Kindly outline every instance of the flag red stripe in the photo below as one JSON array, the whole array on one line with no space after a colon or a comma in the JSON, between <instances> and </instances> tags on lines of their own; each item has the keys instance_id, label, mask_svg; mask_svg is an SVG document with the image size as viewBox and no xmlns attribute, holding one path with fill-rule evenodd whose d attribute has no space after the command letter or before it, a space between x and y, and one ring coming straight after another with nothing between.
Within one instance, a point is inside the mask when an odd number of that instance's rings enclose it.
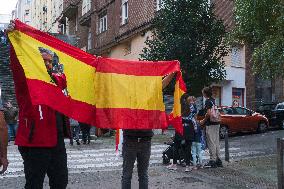
<instances>
[{"instance_id":1,"label":"flag red stripe","mask_svg":"<svg viewBox=\"0 0 284 189\"><path fill-rule=\"evenodd\" d=\"M108 128L115 129L119 128L124 129L166 129L167 127L166 113L164 112L152 110L140 110L136 109L116 108L102 108L104 109L97 108L96 111L96 123L98 127L103 128Z\"/></svg>"},{"instance_id":2,"label":"flag red stripe","mask_svg":"<svg viewBox=\"0 0 284 189\"><path fill-rule=\"evenodd\" d=\"M69 117L71 117L76 120L95 126L95 110L96 110L95 106L79 101L69 98L66 97L58 87L44 82L39 80L31 79L27 79L27 83L29 87L29 90L33 106L34 105L46 105L50 107L51 107L57 111L62 113ZM53 100L50 99L55 99Z\"/></svg>"},{"instance_id":3,"label":"flag red stripe","mask_svg":"<svg viewBox=\"0 0 284 189\"><path fill-rule=\"evenodd\" d=\"M91 66L95 67L97 62L95 56L85 52L80 49L70 45L61 40L58 39L50 35L49 34L36 29L23 23L18 20L16 20L15 24L15 29L39 41L53 48L66 54Z\"/></svg>"},{"instance_id":4,"label":"flag red stripe","mask_svg":"<svg viewBox=\"0 0 284 189\"><path fill-rule=\"evenodd\" d=\"M107 58L99 57L98 59L99 63L97 65L96 70L97 72L108 73L113 73L129 75L142 76L163 76L173 72L180 71L180 65L178 61L143 61L135 61L123 60Z\"/></svg>"}]
</instances>

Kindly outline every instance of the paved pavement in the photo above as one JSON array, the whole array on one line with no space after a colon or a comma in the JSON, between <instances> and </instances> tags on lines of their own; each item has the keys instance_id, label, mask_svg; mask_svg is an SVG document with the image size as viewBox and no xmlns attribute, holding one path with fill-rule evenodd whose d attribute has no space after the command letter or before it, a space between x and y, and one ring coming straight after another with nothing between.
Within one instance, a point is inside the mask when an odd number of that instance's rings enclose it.
<instances>
[{"instance_id":1,"label":"paved pavement","mask_svg":"<svg viewBox=\"0 0 284 189\"><path fill-rule=\"evenodd\" d=\"M276 146L276 137L284 137L284 131L273 131L263 134L258 134L230 137L230 151L231 163L225 164L225 168L215 170L199 170L193 173L185 174L181 166L177 172L168 171L162 164L162 152L168 146L161 143L168 138L168 135L162 136L156 136L153 141L152 148L152 153L150 163L151 165L149 174L150 176L150 188L188 188L185 186L191 186L194 188L222 188L222 183L227 187L223 188L243 188L245 184L249 186L244 188L273 188L275 188L275 158L269 154L275 154ZM86 188L120 188L120 183L122 159L119 155L115 153L113 139L106 139L92 141L91 145L71 146L66 142L68 156L69 180L68 188L77 188L83 186ZM6 174L0 176L0 188L23 188L24 182L23 167L22 160L15 145L10 144L8 157L10 162L9 168ZM271 159L268 166L258 170L258 164L266 161L261 158L267 159ZM137 175L135 172L133 182L135 188L137 188ZM224 145L222 140L221 145L221 152L223 158L224 156ZM248 173L260 176L261 179L251 177ZM267 168L271 168L271 171L267 174L262 171ZM264 184L260 187L257 182L261 182L268 183L268 187ZM45 187L48 188L48 182L46 178ZM205 159L208 159L208 154L205 153ZM253 158L260 158L256 160L250 160ZM253 183L251 186L250 181ZM252 168L250 165L254 165Z\"/></svg>"}]
</instances>

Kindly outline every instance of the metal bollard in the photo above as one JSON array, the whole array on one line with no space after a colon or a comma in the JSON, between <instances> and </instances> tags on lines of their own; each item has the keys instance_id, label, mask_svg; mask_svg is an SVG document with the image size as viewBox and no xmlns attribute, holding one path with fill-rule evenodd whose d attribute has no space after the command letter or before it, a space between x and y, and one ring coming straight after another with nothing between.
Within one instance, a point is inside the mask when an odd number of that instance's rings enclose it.
<instances>
[{"instance_id":1,"label":"metal bollard","mask_svg":"<svg viewBox=\"0 0 284 189\"><path fill-rule=\"evenodd\" d=\"M278 183L278 189L284 189L284 181L283 160L284 143L284 138L280 139L282 138L277 138L277 167Z\"/></svg>"},{"instance_id":2,"label":"metal bollard","mask_svg":"<svg viewBox=\"0 0 284 189\"><path fill-rule=\"evenodd\" d=\"M229 162L229 146L228 135L228 131L226 131L225 136L225 161Z\"/></svg>"}]
</instances>

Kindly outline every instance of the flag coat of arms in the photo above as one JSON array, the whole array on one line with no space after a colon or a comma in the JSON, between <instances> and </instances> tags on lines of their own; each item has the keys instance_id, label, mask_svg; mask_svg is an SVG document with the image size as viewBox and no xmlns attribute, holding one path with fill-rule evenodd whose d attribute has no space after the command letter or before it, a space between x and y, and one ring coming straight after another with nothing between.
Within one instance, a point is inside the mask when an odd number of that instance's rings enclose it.
<instances>
[{"instance_id":1,"label":"flag coat of arms","mask_svg":"<svg viewBox=\"0 0 284 189\"><path fill-rule=\"evenodd\" d=\"M48 34L35 29L17 20L16 21L14 31L9 33L9 37L11 44L11 64L16 64L20 68L26 84L29 98L30 98L32 105L45 105L74 119L100 128L123 129L166 129L169 124L173 124L180 132L182 131L181 122L181 114L180 99L181 95L185 93L186 88L181 76L180 65L178 61L133 61L99 57L87 53L60 40ZM166 115L163 101L162 84L163 77L176 71L176 80L174 98L174 106L173 111L170 116ZM21 91L16 89L17 96L21 96ZM14 72L14 78L17 78L18 71Z\"/></svg>"}]
</instances>

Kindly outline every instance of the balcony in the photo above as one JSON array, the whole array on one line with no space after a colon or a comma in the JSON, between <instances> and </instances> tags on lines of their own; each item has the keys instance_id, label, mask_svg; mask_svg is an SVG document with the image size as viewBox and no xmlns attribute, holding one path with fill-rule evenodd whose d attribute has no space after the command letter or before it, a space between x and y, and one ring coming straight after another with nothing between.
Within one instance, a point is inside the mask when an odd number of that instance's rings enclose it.
<instances>
[{"instance_id":1,"label":"balcony","mask_svg":"<svg viewBox=\"0 0 284 189\"><path fill-rule=\"evenodd\" d=\"M79 24L82 26L85 26L90 27L91 23L91 16L93 13L93 11L88 11L87 13L81 16L79 20Z\"/></svg>"},{"instance_id":2,"label":"balcony","mask_svg":"<svg viewBox=\"0 0 284 189\"><path fill-rule=\"evenodd\" d=\"M75 16L77 12L79 3L80 3L80 0L64 0L64 5L63 16L68 17L66 18L71 18Z\"/></svg>"}]
</instances>

